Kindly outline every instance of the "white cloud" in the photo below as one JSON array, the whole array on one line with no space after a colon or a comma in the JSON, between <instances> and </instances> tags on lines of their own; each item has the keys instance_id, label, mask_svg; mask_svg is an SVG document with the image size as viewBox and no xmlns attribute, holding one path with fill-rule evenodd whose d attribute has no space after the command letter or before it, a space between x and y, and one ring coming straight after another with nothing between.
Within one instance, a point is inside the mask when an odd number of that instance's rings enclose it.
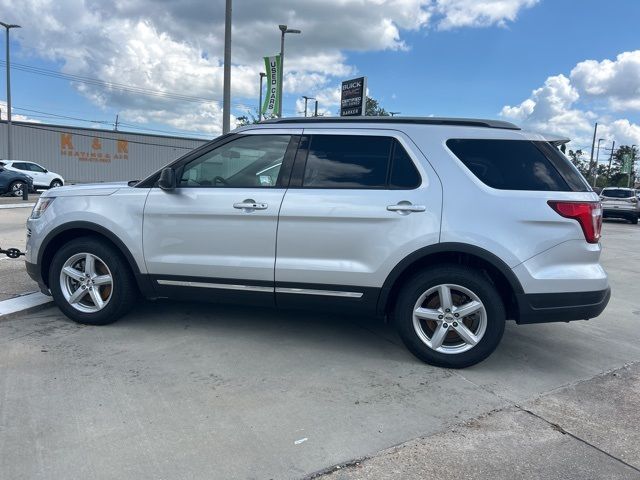
<instances>
[{"instance_id":1,"label":"white cloud","mask_svg":"<svg viewBox=\"0 0 640 480\"><path fill-rule=\"evenodd\" d=\"M604 98L612 109L617 111L628 110L640 110L640 50L620 53L614 61L607 59L600 62L593 60L588 60L578 63L571 73L571 80L586 96L596 98Z\"/></svg>"},{"instance_id":2,"label":"white cloud","mask_svg":"<svg viewBox=\"0 0 640 480\"><path fill-rule=\"evenodd\" d=\"M625 70L629 67L619 67L621 58L626 64L630 52L619 55L617 62L604 61L600 62L588 61L579 63L571 72L570 78L562 74L547 78L543 86L533 91L529 97L516 106L504 106L500 112L501 116L531 130L547 133L561 134L572 139L577 148L591 145L594 123L599 122L598 137L610 140L615 139L618 144L640 144L640 126L625 118L615 117L617 106L624 100L631 100L628 89L618 87L622 84L626 86L625 82L616 81L617 74L610 73L619 69ZM602 110L594 99L603 100L610 108ZM603 65L607 72L603 73L594 68L595 64ZM592 70L593 77L588 76L586 70ZM626 107L632 106L633 102L626 101Z\"/></svg>"},{"instance_id":3,"label":"white cloud","mask_svg":"<svg viewBox=\"0 0 640 480\"><path fill-rule=\"evenodd\" d=\"M21 24L24 28L14 33L25 54L60 62L65 73L90 77L153 91L176 92L207 100L200 103L186 102L182 99L143 95L117 89L106 90L92 85L76 84L76 88L97 105L120 109L124 121L154 121L177 127L215 134L220 131L220 102L222 95L222 58L224 31L223 2L206 0L37 0L0 0L0 10L12 13L10 21ZM333 103L321 104L325 110L335 105L335 95L326 93L339 79L359 73L347 60L344 51L404 50L409 48L402 37L403 32L434 28L444 29L501 25L515 20L519 11L534 5L538 0L347 0L309 0L294 2L290 0L250 1L234 1L232 55L232 94L234 98L254 99L258 97L258 73L263 69L262 56L279 52L280 34L277 25L283 23L303 31L302 35L287 34L285 64L286 92L313 95ZM235 101L236 110L246 109Z\"/></svg>"},{"instance_id":4,"label":"white cloud","mask_svg":"<svg viewBox=\"0 0 640 480\"><path fill-rule=\"evenodd\" d=\"M437 28L443 30L464 27L484 27L496 24L503 27L509 22L515 21L519 12L523 9L532 7L540 1L538 0L438 0L430 10L438 19Z\"/></svg>"}]
</instances>

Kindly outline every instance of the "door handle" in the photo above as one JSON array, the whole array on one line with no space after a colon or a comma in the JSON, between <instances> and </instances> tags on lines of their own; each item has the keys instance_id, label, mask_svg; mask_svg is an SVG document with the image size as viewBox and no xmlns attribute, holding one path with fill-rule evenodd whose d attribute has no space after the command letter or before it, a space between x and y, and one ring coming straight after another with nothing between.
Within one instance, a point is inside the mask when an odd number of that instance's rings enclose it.
<instances>
[{"instance_id":1,"label":"door handle","mask_svg":"<svg viewBox=\"0 0 640 480\"><path fill-rule=\"evenodd\" d=\"M400 214L405 215L415 212L422 212L426 211L426 206L422 205L414 205L407 201L402 201L397 204L393 205L389 205L386 207L388 211L396 212Z\"/></svg>"},{"instance_id":2,"label":"door handle","mask_svg":"<svg viewBox=\"0 0 640 480\"><path fill-rule=\"evenodd\" d=\"M268 204L262 203L257 202L252 199L247 199L242 202L234 203L233 206L236 209L240 209L247 213L256 210L264 210L268 208Z\"/></svg>"}]
</instances>

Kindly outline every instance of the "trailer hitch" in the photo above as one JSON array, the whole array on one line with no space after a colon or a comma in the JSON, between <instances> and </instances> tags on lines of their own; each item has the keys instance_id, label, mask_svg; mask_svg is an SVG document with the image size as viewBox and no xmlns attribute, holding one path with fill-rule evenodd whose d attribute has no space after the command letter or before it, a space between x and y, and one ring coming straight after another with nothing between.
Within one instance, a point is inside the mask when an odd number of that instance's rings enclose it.
<instances>
[{"instance_id":1,"label":"trailer hitch","mask_svg":"<svg viewBox=\"0 0 640 480\"><path fill-rule=\"evenodd\" d=\"M19 258L21 256L25 255L25 252L23 252L16 248L10 248L6 250L0 247L0 255L3 254L10 258L15 259Z\"/></svg>"}]
</instances>

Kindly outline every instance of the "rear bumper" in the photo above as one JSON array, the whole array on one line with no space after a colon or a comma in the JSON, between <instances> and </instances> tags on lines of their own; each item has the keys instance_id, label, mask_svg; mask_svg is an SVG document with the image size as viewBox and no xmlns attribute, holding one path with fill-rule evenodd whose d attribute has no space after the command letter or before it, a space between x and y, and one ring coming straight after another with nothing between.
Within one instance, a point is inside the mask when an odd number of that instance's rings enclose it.
<instances>
[{"instance_id":1,"label":"rear bumper","mask_svg":"<svg viewBox=\"0 0 640 480\"><path fill-rule=\"evenodd\" d=\"M516 296L518 307L519 317L516 323L523 324L557 322L566 322L576 320L584 320L596 317L604 310L610 300L610 287L603 290L587 292L553 293L521 294Z\"/></svg>"},{"instance_id":2,"label":"rear bumper","mask_svg":"<svg viewBox=\"0 0 640 480\"><path fill-rule=\"evenodd\" d=\"M622 209L603 208L603 217L607 218L627 218L631 219L640 217L638 210L634 209Z\"/></svg>"},{"instance_id":3,"label":"rear bumper","mask_svg":"<svg viewBox=\"0 0 640 480\"><path fill-rule=\"evenodd\" d=\"M43 281L40 268L38 264L31 263L29 262L25 262L26 271L31 278L36 281L42 293L50 296L51 294L48 288Z\"/></svg>"}]
</instances>

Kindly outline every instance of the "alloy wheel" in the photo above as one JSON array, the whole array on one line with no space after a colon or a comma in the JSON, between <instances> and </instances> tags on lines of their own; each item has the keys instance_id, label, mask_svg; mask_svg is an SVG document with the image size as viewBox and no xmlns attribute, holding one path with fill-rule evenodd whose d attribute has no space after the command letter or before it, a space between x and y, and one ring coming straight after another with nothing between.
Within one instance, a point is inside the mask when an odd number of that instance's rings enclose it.
<instances>
[{"instance_id":1,"label":"alloy wheel","mask_svg":"<svg viewBox=\"0 0 640 480\"><path fill-rule=\"evenodd\" d=\"M70 257L64 264L60 272L60 285L63 296L70 305L77 310L84 313L94 313L103 309L110 301L113 291L113 277L110 270L105 262L97 256L89 253L79 253Z\"/></svg>"},{"instance_id":2,"label":"alloy wheel","mask_svg":"<svg viewBox=\"0 0 640 480\"><path fill-rule=\"evenodd\" d=\"M430 288L419 297L414 307L413 314L413 326L420 340L431 349L441 353L450 354L458 354L469 350L479 343L485 333L487 325L487 313L484 305L478 296L470 290L459 285L449 284L442 284Z\"/></svg>"}]
</instances>

